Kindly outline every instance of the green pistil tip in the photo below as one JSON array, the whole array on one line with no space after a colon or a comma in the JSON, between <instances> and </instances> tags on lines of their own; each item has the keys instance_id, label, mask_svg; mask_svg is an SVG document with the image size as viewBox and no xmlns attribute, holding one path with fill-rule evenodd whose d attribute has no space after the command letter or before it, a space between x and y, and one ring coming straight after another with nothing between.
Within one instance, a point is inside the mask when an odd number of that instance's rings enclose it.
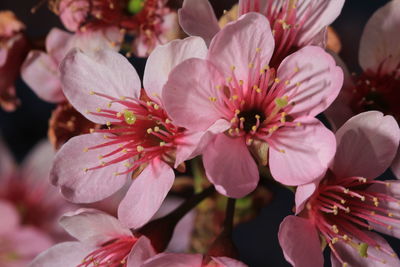
<instances>
[{"instance_id":1,"label":"green pistil tip","mask_svg":"<svg viewBox=\"0 0 400 267\"><path fill-rule=\"evenodd\" d=\"M130 125L134 124L136 122L136 118L135 114L131 111L128 110L124 112L124 118L126 123Z\"/></svg>"},{"instance_id":2,"label":"green pistil tip","mask_svg":"<svg viewBox=\"0 0 400 267\"><path fill-rule=\"evenodd\" d=\"M359 255L362 257L367 257L368 255L367 251L369 246L367 245L369 244L363 243L362 242L359 246Z\"/></svg>"},{"instance_id":3,"label":"green pistil tip","mask_svg":"<svg viewBox=\"0 0 400 267\"><path fill-rule=\"evenodd\" d=\"M280 108L282 108L288 105L288 103L287 99L281 98L276 98L275 100L275 104Z\"/></svg>"},{"instance_id":4,"label":"green pistil tip","mask_svg":"<svg viewBox=\"0 0 400 267\"><path fill-rule=\"evenodd\" d=\"M136 14L140 12L143 9L145 0L129 0L128 2L127 9L130 14Z\"/></svg>"}]
</instances>

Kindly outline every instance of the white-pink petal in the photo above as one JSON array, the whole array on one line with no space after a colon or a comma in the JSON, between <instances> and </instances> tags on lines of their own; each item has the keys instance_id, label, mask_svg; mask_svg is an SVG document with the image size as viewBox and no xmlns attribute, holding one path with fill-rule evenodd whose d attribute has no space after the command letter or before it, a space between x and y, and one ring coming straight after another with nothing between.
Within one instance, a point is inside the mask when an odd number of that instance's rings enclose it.
<instances>
[{"instance_id":1,"label":"white-pink petal","mask_svg":"<svg viewBox=\"0 0 400 267\"><path fill-rule=\"evenodd\" d=\"M110 100L96 95L92 95L92 92L100 93L115 98L128 97L139 98L141 86L140 78L134 68L124 56L112 50L103 50L86 54L77 49L73 49L64 59L60 67L62 88L65 95L73 106L83 115L90 120L97 123L105 124L107 120L106 118L93 115L87 111L96 112L97 108L106 108Z\"/></svg>"},{"instance_id":2,"label":"white-pink petal","mask_svg":"<svg viewBox=\"0 0 400 267\"><path fill-rule=\"evenodd\" d=\"M205 58L207 53L207 48L202 38L196 37L189 37L183 40L175 40L162 46L158 46L150 55L147 60L143 81L144 88L149 97L153 99L161 99L163 88L168 79L169 74L175 66L189 58Z\"/></svg>"},{"instance_id":3,"label":"white-pink petal","mask_svg":"<svg viewBox=\"0 0 400 267\"><path fill-rule=\"evenodd\" d=\"M154 249L151 244L151 242L147 237L143 236L141 236L136 242L132 248L127 260L127 267L136 267L140 266L143 267L143 263L148 259L156 255L156 253Z\"/></svg>"},{"instance_id":4,"label":"white-pink petal","mask_svg":"<svg viewBox=\"0 0 400 267\"><path fill-rule=\"evenodd\" d=\"M151 162L133 182L125 197L121 202L118 211L118 217L124 225L130 228L139 228L149 221L158 210L173 184L175 175L171 167L160 159L156 158Z\"/></svg>"},{"instance_id":5,"label":"white-pink petal","mask_svg":"<svg viewBox=\"0 0 400 267\"><path fill-rule=\"evenodd\" d=\"M338 178L342 178L354 176L359 176L372 179L383 173L391 164L397 152L400 138L400 130L398 124L392 116L385 116L381 112L375 111L370 111L359 114L353 117L349 120L336 132L337 146L337 152L331 168Z\"/></svg>"},{"instance_id":6,"label":"white-pink petal","mask_svg":"<svg viewBox=\"0 0 400 267\"><path fill-rule=\"evenodd\" d=\"M201 267L203 256L204 255L198 254L183 254L165 253L161 253L151 258L144 263L141 267L168 267L172 266L177 267Z\"/></svg>"},{"instance_id":7,"label":"white-pink petal","mask_svg":"<svg viewBox=\"0 0 400 267\"><path fill-rule=\"evenodd\" d=\"M104 159L99 159L100 156L107 154L118 148L118 145L112 145L101 148L87 150L87 148L108 142L108 140L103 138L102 134L95 133L78 136L72 138L65 144L61 148L56 155L54 161L50 174L50 179L54 185L59 186L64 197L73 202L78 203L87 203L99 201L111 195L120 189L127 181L129 175L116 175L116 173L121 173L126 171L126 167L121 162L97 169L93 170L86 169L102 165L102 161L107 161Z\"/></svg>"},{"instance_id":8,"label":"white-pink petal","mask_svg":"<svg viewBox=\"0 0 400 267\"><path fill-rule=\"evenodd\" d=\"M277 78L283 82L289 82L285 95L289 97L289 101L295 104L289 115L294 117L305 116L315 116L326 109L335 99L338 95L343 83L343 72L340 67L336 66L334 59L326 52L322 48L314 46L307 46L290 55L283 60L278 69Z\"/></svg>"}]
</instances>

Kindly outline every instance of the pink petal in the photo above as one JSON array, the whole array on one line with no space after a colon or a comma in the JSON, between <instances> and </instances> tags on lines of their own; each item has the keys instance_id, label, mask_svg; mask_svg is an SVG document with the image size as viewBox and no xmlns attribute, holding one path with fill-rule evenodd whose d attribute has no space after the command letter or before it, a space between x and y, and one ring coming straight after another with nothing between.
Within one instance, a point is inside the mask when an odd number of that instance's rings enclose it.
<instances>
[{"instance_id":1,"label":"pink petal","mask_svg":"<svg viewBox=\"0 0 400 267\"><path fill-rule=\"evenodd\" d=\"M283 127L276 131L271 137L271 144L269 155L269 163L272 176L279 182L288 185L298 185L310 183L322 177L325 173L335 153L336 147L335 137L333 133L326 128L321 122L316 119L308 117L303 117L294 122L300 122L302 126L290 127Z\"/></svg>"},{"instance_id":2,"label":"pink petal","mask_svg":"<svg viewBox=\"0 0 400 267\"><path fill-rule=\"evenodd\" d=\"M147 237L143 236L141 236L136 242L132 248L127 260L127 267L135 267L139 266L143 267L143 262L152 257L156 255L156 253L154 249L151 244L151 242Z\"/></svg>"},{"instance_id":3,"label":"pink petal","mask_svg":"<svg viewBox=\"0 0 400 267\"><path fill-rule=\"evenodd\" d=\"M391 168L392 171L397 178L400 179L400 148L399 146L395 159L393 161Z\"/></svg>"},{"instance_id":4,"label":"pink petal","mask_svg":"<svg viewBox=\"0 0 400 267\"><path fill-rule=\"evenodd\" d=\"M177 267L201 267L203 256L204 255L198 254L183 254L165 253L161 253L151 258L144 263L141 267L168 267L172 266Z\"/></svg>"},{"instance_id":5,"label":"pink petal","mask_svg":"<svg viewBox=\"0 0 400 267\"><path fill-rule=\"evenodd\" d=\"M72 48L78 48L88 54L93 53L99 50L103 50L108 49L114 50L118 53L123 37L123 35L118 27L108 27L104 28L101 28L93 31L93 30L82 32L76 32L71 40L68 51ZM65 53L61 59L61 61L66 54Z\"/></svg>"},{"instance_id":6,"label":"pink petal","mask_svg":"<svg viewBox=\"0 0 400 267\"><path fill-rule=\"evenodd\" d=\"M47 36L45 41L46 51L49 55L50 57L54 59L58 66L58 63L59 64L67 53L70 48L71 48L69 44L71 39L72 39L73 35L65 31L61 30L57 28L52 28L52 29ZM58 73L58 67L57 65L57 71Z\"/></svg>"},{"instance_id":7,"label":"pink petal","mask_svg":"<svg viewBox=\"0 0 400 267\"><path fill-rule=\"evenodd\" d=\"M124 225L130 228L139 228L149 221L159 208L173 184L175 176L172 168L161 160L156 158L151 162L133 182L125 197L121 202L118 211L118 217Z\"/></svg>"},{"instance_id":8,"label":"pink petal","mask_svg":"<svg viewBox=\"0 0 400 267\"><path fill-rule=\"evenodd\" d=\"M392 116L384 116L381 112L375 111L368 111L355 116L346 122L336 133L337 145L337 152L331 168L334 173L339 177L343 177L359 176L367 178L375 178L384 172L391 164L397 152L397 148L399 144L400 136L400 131L396 121Z\"/></svg>"},{"instance_id":9,"label":"pink petal","mask_svg":"<svg viewBox=\"0 0 400 267\"><path fill-rule=\"evenodd\" d=\"M298 39L296 43L298 47L302 47L308 45L323 45L325 37L325 31L326 27L330 25L340 14L345 1L346 0L337 0L333 1L329 0L318 1L310 0L302 0L297 5L297 9L301 12L309 12L306 20L303 26L298 34ZM321 32L323 38L321 38Z\"/></svg>"},{"instance_id":10,"label":"pink petal","mask_svg":"<svg viewBox=\"0 0 400 267\"><path fill-rule=\"evenodd\" d=\"M3 219L1 220L0 221L0 235L5 234L16 231L20 221L19 215L17 211L12 204L6 201L2 200L0 200L0 213Z\"/></svg>"},{"instance_id":11,"label":"pink petal","mask_svg":"<svg viewBox=\"0 0 400 267\"><path fill-rule=\"evenodd\" d=\"M376 73L380 67L381 74L384 74L396 70L400 61L400 52L397 45L400 41L400 35L398 34L398 30L400 23L400 1L390 1L384 6L376 11L369 20L366 25L360 41L359 58L360 65L365 70L371 70ZM379 64L385 62L382 66Z\"/></svg>"},{"instance_id":12,"label":"pink petal","mask_svg":"<svg viewBox=\"0 0 400 267\"><path fill-rule=\"evenodd\" d=\"M82 260L95 248L88 247L78 242L64 242L56 245L45 251L35 258L29 266L32 267L55 267L53 266L62 267L68 267L77 266L82 263Z\"/></svg>"},{"instance_id":13,"label":"pink petal","mask_svg":"<svg viewBox=\"0 0 400 267\"><path fill-rule=\"evenodd\" d=\"M397 256L395 257L382 251L385 250L391 253L395 253L393 250L384 238L377 234L372 232L364 231L364 233L377 242L382 249L377 249L374 247L369 247L367 251L369 257L361 257L358 250L353 247L345 242L340 241L335 243L334 247L345 262L348 263L348 266L378 267L391 267L400 266L400 262ZM343 265L332 253L331 255L332 267L342 267ZM357 244L361 242L356 239L351 240Z\"/></svg>"},{"instance_id":14,"label":"pink petal","mask_svg":"<svg viewBox=\"0 0 400 267\"><path fill-rule=\"evenodd\" d=\"M229 137L224 134L220 134L208 145L203 154L203 160L206 173L208 178L215 186L218 192L226 196L234 198L240 198L245 196L254 190L258 184L259 178L258 168L245 143L244 139L240 138L233 138Z\"/></svg>"},{"instance_id":15,"label":"pink petal","mask_svg":"<svg viewBox=\"0 0 400 267\"><path fill-rule=\"evenodd\" d=\"M11 240L13 248L17 253L23 257L32 259L33 258L43 251L51 247L53 242L48 234L37 229L31 226L27 226L19 229L12 234L12 238Z\"/></svg>"},{"instance_id":16,"label":"pink petal","mask_svg":"<svg viewBox=\"0 0 400 267\"><path fill-rule=\"evenodd\" d=\"M370 222L369 224L372 226L375 231L380 232L400 239L400 223L398 219L400 215L400 207L399 203L386 201L382 198L379 198L379 208L384 209L387 214L392 213L395 219L393 220L380 220L383 222L387 225L382 225ZM390 187L385 184L377 184L370 186L372 187L367 188L367 192L372 192L381 193L393 198L400 199L400 181L396 180L388 180L384 182L390 183ZM390 229L386 226L391 225L393 228Z\"/></svg>"},{"instance_id":17,"label":"pink petal","mask_svg":"<svg viewBox=\"0 0 400 267\"><path fill-rule=\"evenodd\" d=\"M211 41L215 34L220 30L217 19L215 15L212 7L208 0L184 0L182 8L178 10L179 22L183 30L190 36L199 36L203 38L208 45Z\"/></svg>"},{"instance_id":18,"label":"pink petal","mask_svg":"<svg viewBox=\"0 0 400 267\"><path fill-rule=\"evenodd\" d=\"M88 203L101 200L111 195L121 188L127 181L127 175L114 175L127 170L123 163L119 163L93 170L84 171L89 168L100 166L101 162L98 157L104 155L113 151L118 148L118 145L114 145L96 149L91 149L85 152L87 148L107 142L104 138L102 134L87 134L72 138L59 150L55 157L52 169L51 168L50 178L53 184L60 187L64 197L73 202L78 203Z\"/></svg>"},{"instance_id":19,"label":"pink petal","mask_svg":"<svg viewBox=\"0 0 400 267\"><path fill-rule=\"evenodd\" d=\"M282 222L279 229L278 237L280 245L282 248L285 259L295 267L322 267L324 263L319 237L315 227L307 220L303 218L295 216L287 216Z\"/></svg>"},{"instance_id":20,"label":"pink petal","mask_svg":"<svg viewBox=\"0 0 400 267\"><path fill-rule=\"evenodd\" d=\"M58 103L64 101L65 97L61 89L61 85L58 70L58 63L52 57L45 53L40 51L33 50L29 54L22 66L21 71L22 77L25 83L42 99L48 102L53 103Z\"/></svg>"},{"instance_id":21,"label":"pink petal","mask_svg":"<svg viewBox=\"0 0 400 267\"><path fill-rule=\"evenodd\" d=\"M59 4L59 15L62 22L67 29L71 31L75 31L79 30L80 26L84 23L87 17L90 10L90 3L85 0L61 0Z\"/></svg>"},{"instance_id":22,"label":"pink petal","mask_svg":"<svg viewBox=\"0 0 400 267\"><path fill-rule=\"evenodd\" d=\"M232 72L231 67L235 67L234 73L238 80L247 80L249 73L249 64L253 64L260 69L270 61L274 48L274 40L269 23L265 16L257 13L249 13L240 17L238 20L227 25L214 37L210 45L209 52L207 58L223 73L224 77L228 77L232 76Z\"/></svg>"},{"instance_id":23,"label":"pink petal","mask_svg":"<svg viewBox=\"0 0 400 267\"><path fill-rule=\"evenodd\" d=\"M227 121L223 119L219 119L209 128L206 131L196 132L187 131L187 134L180 138L175 141L178 143L176 154L175 163L175 168L183 162L201 154L205 147L211 142L215 135L221 133L230 128L231 124Z\"/></svg>"},{"instance_id":24,"label":"pink petal","mask_svg":"<svg viewBox=\"0 0 400 267\"><path fill-rule=\"evenodd\" d=\"M312 196L316 189L319 183L320 182L314 182L298 186L296 189L295 197L296 209L296 215L298 215L303 209L306 203L311 196Z\"/></svg>"},{"instance_id":25,"label":"pink petal","mask_svg":"<svg viewBox=\"0 0 400 267\"><path fill-rule=\"evenodd\" d=\"M88 246L100 246L108 241L119 237L128 236L132 236L131 231L121 225L121 222L114 217L104 212L93 209L80 209L76 211L64 214L60 219L60 224L69 234Z\"/></svg>"},{"instance_id":26,"label":"pink petal","mask_svg":"<svg viewBox=\"0 0 400 267\"><path fill-rule=\"evenodd\" d=\"M207 48L203 40L197 37L189 37L183 40L175 40L165 45L157 47L150 55L147 61L143 81L145 90L149 97L158 99L161 98L163 87L168 80L168 76L172 69L180 63L189 58L205 58L207 52Z\"/></svg>"},{"instance_id":27,"label":"pink petal","mask_svg":"<svg viewBox=\"0 0 400 267\"><path fill-rule=\"evenodd\" d=\"M213 260L214 261L221 265L220 267L247 267L247 265L237 260L226 257L211 257Z\"/></svg>"},{"instance_id":28,"label":"pink petal","mask_svg":"<svg viewBox=\"0 0 400 267\"><path fill-rule=\"evenodd\" d=\"M224 83L224 79L221 75L211 63L205 60L194 58L186 60L174 68L171 72L167 83L164 88L162 98L167 112L175 124L186 128L190 130L197 131L206 130L219 119L223 117L221 109L224 109L222 100L219 97L221 93L216 87ZM218 99L214 102L210 100L211 96Z\"/></svg>"},{"instance_id":29,"label":"pink petal","mask_svg":"<svg viewBox=\"0 0 400 267\"><path fill-rule=\"evenodd\" d=\"M61 64L60 68L61 76L61 82L63 86L63 91L71 104L83 115L90 120L97 123L105 124L107 120L103 117L99 117L86 112L89 111L96 112L97 108L106 108L110 100L96 95L90 95L92 91L119 99L124 96L127 97L139 98L141 85L139 77L135 70L126 58L118 53L111 50L103 50L96 52L90 53L90 56L74 48L65 58Z\"/></svg>"},{"instance_id":30,"label":"pink petal","mask_svg":"<svg viewBox=\"0 0 400 267\"><path fill-rule=\"evenodd\" d=\"M337 67L333 58L320 47L308 46L292 54L284 59L278 69L277 77L283 82L290 81L290 85L286 88L287 94L291 102L293 101L295 105L290 113L292 117L307 116L315 116L326 109L334 100L337 96L343 84L343 72L340 67Z\"/></svg>"}]
</instances>

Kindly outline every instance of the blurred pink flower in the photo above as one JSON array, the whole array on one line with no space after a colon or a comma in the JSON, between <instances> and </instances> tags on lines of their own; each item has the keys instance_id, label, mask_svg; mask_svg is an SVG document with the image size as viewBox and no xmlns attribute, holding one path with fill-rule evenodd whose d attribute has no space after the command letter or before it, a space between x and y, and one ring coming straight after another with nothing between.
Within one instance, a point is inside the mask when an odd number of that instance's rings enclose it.
<instances>
[{"instance_id":1,"label":"blurred pink flower","mask_svg":"<svg viewBox=\"0 0 400 267\"><path fill-rule=\"evenodd\" d=\"M60 219L60 223L63 227L71 236L75 237L78 241L60 243L45 251L38 256L30 265L30 267L55 267L53 266L65 267L78 266L76 267L99 266L111 266L134 267L140 266L143 261L155 255L156 253L151 245L150 240L144 236L137 237L133 235L130 229L123 227L117 219L105 213L91 209L82 209L66 214Z\"/></svg>"},{"instance_id":2,"label":"blurred pink flower","mask_svg":"<svg viewBox=\"0 0 400 267\"><path fill-rule=\"evenodd\" d=\"M345 74L345 85L338 98L326 112L328 118L335 128L339 127L354 114L369 110L378 110L384 112L385 114L394 116L397 121L400 122L400 105L397 103L400 98L400 53L398 47L400 40L398 32L400 25L400 0L392 0L374 13L365 26L360 42L359 57L359 63L363 71L360 75L351 76ZM400 150L399 150L393 164L392 169L395 175L400 179Z\"/></svg>"},{"instance_id":3,"label":"blurred pink flower","mask_svg":"<svg viewBox=\"0 0 400 267\"><path fill-rule=\"evenodd\" d=\"M14 84L19 75L19 70L21 65L28 50L28 43L22 31L25 27L15 16L11 11L0 11L0 104L5 111L14 111L19 103L19 101L16 95Z\"/></svg>"},{"instance_id":4,"label":"blurred pink flower","mask_svg":"<svg viewBox=\"0 0 400 267\"><path fill-rule=\"evenodd\" d=\"M280 62L288 55L307 45L317 45L323 47L326 45L326 29L337 17L340 13L345 0L301 0L297 1L277 0L239 0L239 7L238 16L252 12L262 13L269 21L274 34L275 44L275 51L269 64L274 67L279 66ZM212 8L208 0L184 0L183 7L178 11L180 25L187 34L203 37L205 41L209 44L214 35L220 30L218 23Z\"/></svg>"},{"instance_id":5,"label":"blurred pink flower","mask_svg":"<svg viewBox=\"0 0 400 267\"><path fill-rule=\"evenodd\" d=\"M323 266L323 256L321 250L320 236L331 250L332 267L347 266L400 266L400 262L396 255L385 240L371 230L380 232L400 238L400 181L381 181L373 179L381 174L390 166L399 145L400 131L394 118L375 111L371 111L357 115L345 123L336 133L338 147L334 160L327 175L320 181L298 187L296 193L296 213L300 216L289 216L285 218L280 227L279 238L286 260L296 267L305 266Z\"/></svg>"},{"instance_id":6,"label":"blurred pink flower","mask_svg":"<svg viewBox=\"0 0 400 267\"><path fill-rule=\"evenodd\" d=\"M171 266L188 267L245 267L248 266L239 261L226 257L205 257L200 254L181 254L175 253L162 253L152 257L144 262L140 267L167 267Z\"/></svg>"},{"instance_id":7,"label":"blurred pink flower","mask_svg":"<svg viewBox=\"0 0 400 267\"><path fill-rule=\"evenodd\" d=\"M111 0L107 1L97 0L61 0L58 7L58 12L62 21L68 30L75 31L90 31L94 29L111 26L117 26L123 33L133 34L134 40L132 44L134 53L138 56L146 58L157 45L164 44L173 39L176 39L179 33L179 29L176 12L167 7L167 0L125 1L127 0Z\"/></svg>"},{"instance_id":8,"label":"blurred pink flower","mask_svg":"<svg viewBox=\"0 0 400 267\"><path fill-rule=\"evenodd\" d=\"M133 173L140 174L133 182L119 207L119 217L126 226L137 228L145 224L156 212L173 184L175 175L171 166L177 167L187 159L194 156L196 146L203 133L199 132L191 133L173 124L164 110L161 92L170 70L179 63L189 57L204 56L206 52L205 43L199 38L189 38L184 40L174 41L164 46L159 47L149 56L144 75L144 85L147 96L147 101L140 98L141 82L135 70L125 57L113 51L100 51L90 56L76 50L70 53L61 65L61 77L64 93L72 105L88 119L99 124L105 124L107 128L95 130L90 134L74 137L63 146L56 156L51 174L52 183L60 187L65 198L77 203L86 203L98 201L113 194L131 179Z\"/></svg>"},{"instance_id":9,"label":"blurred pink flower","mask_svg":"<svg viewBox=\"0 0 400 267\"><path fill-rule=\"evenodd\" d=\"M52 239L40 230L33 226L20 225L20 218L18 212L12 204L4 200L0 199L0 213L2 217L0 221L0 265L3 267L26 267L33 258L52 245Z\"/></svg>"},{"instance_id":10,"label":"blurred pink flower","mask_svg":"<svg viewBox=\"0 0 400 267\"><path fill-rule=\"evenodd\" d=\"M301 49L285 59L277 70L268 66L274 49L274 40L266 17L256 13L249 13L223 28L212 40L207 56L203 59L188 59L176 67L171 73L163 93L166 110L176 124L193 131L205 131L218 123L220 130L211 130L217 134L212 143L203 150L203 159L207 176L221 194L237 198L243 197L255 189L259 179L258 169L252 154L264 165L268 162L273 176L277 181L287 185L298 185L308 183L322 176L325 172L335 152L335 140L333 134L320 123L314 116L323 111L336 97L342 84L342 71L336 65L331 56L318 47L311 46Z\"/></svg>"},{"instance_id":11,"label":"blurred pink flower","mask_svg":"<svg viewBox=\"0 0 400 267\"><path fill-rule=\"evenodd\" d=\"M13 204L19 213L20 220L23 225L28 225L42 230L49 234L55 240L66 238L58 224L59 216L73 207L60 196L57 188L51 185L49 181L49 173L52 161L55 154L54 150L48 142L42 142L28 155L20 167L17 167L5 146L1 142L0 147L0 200L4 200Z\"/></svg>"},{"instance_id":12,"label":"blurred pink flower","mask_svg":"<svg viewBox=\"0 0 400 267\"><path fill-rule=\"evenodd\" d=\"M50 31L46 39L46 52L35 50L30 51L22 67L21 72L23 80L27 83L40 98L48 102L55 103L59 103L66 100L61 88L59 68L60 63L69 51L74 48L78 48L88 53L103 49L112 49L119 50L119 46L122 40L122 36L117 27L112 28L106 28L102 30L87 32L81 32L73 34L54 28Z\"/></svg>"}]
</instances>

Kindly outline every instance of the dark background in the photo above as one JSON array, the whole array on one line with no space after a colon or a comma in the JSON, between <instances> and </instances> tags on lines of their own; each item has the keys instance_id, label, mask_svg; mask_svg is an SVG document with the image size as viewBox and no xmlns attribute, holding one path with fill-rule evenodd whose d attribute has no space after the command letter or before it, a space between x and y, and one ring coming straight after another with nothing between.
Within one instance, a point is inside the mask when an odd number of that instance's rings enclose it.
<instances>
[{"instance_id":1,"label":"dark background","mask_svg":"<svg viewBox=\"0 0 400 267\"><path fill-rule=\"evenodd\" d=\"M260 216L255 220L240 226L235 230L234 240L240 251L242 260L250 266L270 266L277 267L290 266L284 259L277 238L277 234L280 222L286 216L290 214L293 204L293 195L290 191L277 187L275 191L276 195L272 203L264 208ZM17 111L10 113L5 112L0 109L0 130L4 139L19 162L37 141L46 137L48 120L54 106L41 100L19 79L16 84L17 94L21 100L22 104ZM358 50L360 38L365 24L374 11L388 2L387 0L347 0L340 17L332 24L334 28L338 33L342 42L342 50L340 54L352 72L358 72L360 69L358 65ZM45 5L34 14L30 14L30 9L37 4L40 0L0 0L0 10L10 9L27 25L27 34L32 38L44 38L50 29L55 26L62 27L57 17L47 10ZM217 10L217 14L221 14L223 9L228 9L235 1L213 0L212 4ZM143 73L144 59L134 59L132 61L139 73ZM399 255L400 249L400 241L386 237ZM326 256L326 266L330 266L330 259Z\"/></svg>"}]
</instances>

